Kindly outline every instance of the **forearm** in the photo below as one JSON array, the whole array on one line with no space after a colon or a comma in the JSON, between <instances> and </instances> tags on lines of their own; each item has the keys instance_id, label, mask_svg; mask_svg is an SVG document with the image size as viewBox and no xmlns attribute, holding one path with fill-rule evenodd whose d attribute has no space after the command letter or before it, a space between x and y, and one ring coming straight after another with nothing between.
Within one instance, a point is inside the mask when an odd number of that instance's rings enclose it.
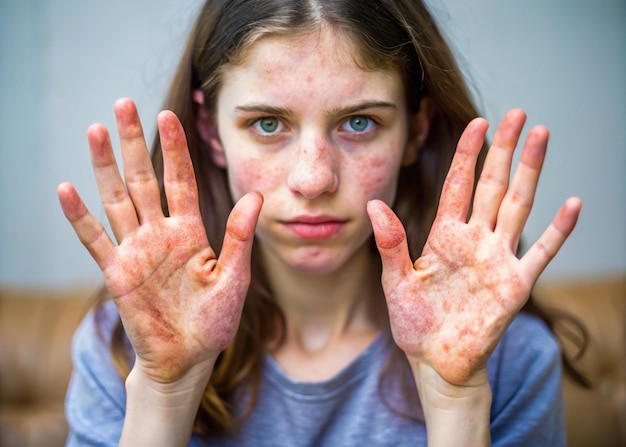
<instances>
[{"instance_id":1,"label":"forearm","mask_svg":"<svg viewBox=\"0 0 626 447\"><path fill-rule=\"evenodd\" d=\"M413 371L425 418L429 447L450 446L466 446L471 447L491 445L490 429L490 411L492 396L491 389L486 376L486 371L482 372L468 386L456 386L446 382L438 376L436 372L429 367L423 366L416 366Z\"/></svg>"},{"instance_id":2,"label":"forearm","mask_svg":"<svg viewBox=\"0 0 626 447\"><path fill-rule=\"evenodd\" d=\"M174 384L163 384L155 383L143 375L139 369L133 369L126 380L127 402L123 429L119 446L149 446L153 447L164 446L170 447L179 446L189 446L193 426L200 402L212 371L214 362L197 364L178 381Z\"/></svg>"}]
</instances>

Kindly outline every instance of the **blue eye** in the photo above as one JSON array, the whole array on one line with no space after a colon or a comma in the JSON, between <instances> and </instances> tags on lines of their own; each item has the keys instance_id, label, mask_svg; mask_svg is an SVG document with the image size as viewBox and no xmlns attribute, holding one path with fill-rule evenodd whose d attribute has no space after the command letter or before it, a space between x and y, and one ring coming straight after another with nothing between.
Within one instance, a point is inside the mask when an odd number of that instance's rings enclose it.
<instances>
[{"instance_id":1,"label":"blue eye","mask_svg":"<svg viewBox=\"0 0 626 447\"><path fill-rule=\"evenodd\" d=\"M265 117L258 120L255 124L258 129L264 133L270 134L275 132L278 128L280 123L278 119L274 117Z\"/></svg>"},{"instance_id":2,"label":"blue eye","mask_svg":"<svg viewBox=\"0 0 626 447\"><path fill-rule=\"evenodd\" d=\"M360 133L365 132L371 129L374 124L372 120L365 116L352 116L346 121L342 127L345 130Z\"/></svg>"}]
</instances>

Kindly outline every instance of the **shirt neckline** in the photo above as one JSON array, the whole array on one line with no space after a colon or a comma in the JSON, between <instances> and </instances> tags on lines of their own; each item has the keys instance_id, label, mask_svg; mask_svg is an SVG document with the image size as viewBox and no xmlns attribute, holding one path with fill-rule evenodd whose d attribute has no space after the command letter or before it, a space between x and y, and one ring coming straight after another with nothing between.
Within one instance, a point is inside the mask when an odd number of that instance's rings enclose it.
<instances>
[{"instance_id":1,"label":"shirt neckline","mask_svg":"<svg viewBox=\"0 0 626 447\"><path fill-rule=\"evenodd\" d=\"M339 392L350 384L360 380L369 373L374 363L381 362L384 357L379 354L386 349L388 352L389 339L388 335L383 332L349 364L331 378L320 381L303 381L294 379L286 374L282 368L278 363L270 354L266 353L264 357L264 375L269 381L273 382L281 388L288 390L291 393L305 397L329 397Z\"/></svg>"}]
</instances>

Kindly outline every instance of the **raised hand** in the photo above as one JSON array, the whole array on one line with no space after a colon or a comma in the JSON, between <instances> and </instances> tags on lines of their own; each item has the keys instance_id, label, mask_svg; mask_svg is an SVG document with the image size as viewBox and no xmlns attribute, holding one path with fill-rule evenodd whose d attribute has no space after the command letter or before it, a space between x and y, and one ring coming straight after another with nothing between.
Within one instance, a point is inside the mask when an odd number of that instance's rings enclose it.
<instances>
[{"instance_id":1,"label":"raised hand","mask_svg":"<svg viewBox=\"0 0 626 447\"><path fill-rule=\"evenodd\" d=\"M509 186L509 179L513 154L526 118L522 110L512 110L506 115L496 133L477 186L470 219L468 215L473 189L475 164L489 124L483 119L476 119L469 124L461 138L444 186L437 215L421 257L414 264L409 256L404 229L395 214L381 201L370 201L368 208L383 265L383 285L389 310L392 331L395 342L406 354L413 368L426 365L449 384L463 386L471 384L478 374L484 380L487 360L511 321L527 300L533 285L542 271L558 251L574 227L581 207L578 198L570 198L559 211L549 227L521 259L516 258L516 251L523 228L530 212L547 146L548 131L540 125L531 129L523 146L519 165Z\"/></svg>"},{"instance_id":2,"label":"raised hand","mask_svg":"<svg viewBox=\"0 0 626 447\"><path fill-rule=\"evenodd\" d=\"M125 181L121 177L112 149L109 134L102 125L94 124L87 130L94 172L106 214L118 244L113 242L100 222L89 212L72 185L63 182L57 189L63 211L81 241L89 251L103 273L106 285L118 308L126 331L137 355L137 364L148 378L160 383L174 382L195 365L205 361L214 361L217 356L232 340L237 329L250 277L249 261L255 225L262 203L262 196L250 193L239 201L230 215L222 249L219 259L210 247L199 211L197 187L183 129L175 115L169 111L160 112L158 119L164 162L164 184L170 216L166 218L162 212L158 182L152 167L135 105L128 98L116 101L115 112L121 144Z\"/></svg>"}]
</instances>

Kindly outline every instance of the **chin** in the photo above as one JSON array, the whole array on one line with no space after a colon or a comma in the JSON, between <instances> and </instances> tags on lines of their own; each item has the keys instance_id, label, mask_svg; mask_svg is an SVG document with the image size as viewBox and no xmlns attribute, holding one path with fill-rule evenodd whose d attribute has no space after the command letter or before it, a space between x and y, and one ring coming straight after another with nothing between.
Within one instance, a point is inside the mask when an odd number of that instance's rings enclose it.
<instances>
[{"instance_id":1,"label":"chin","mask_svg":"<svg viewBox=\"0 0 626 447\"><path fill-rule=\"evenodd\" d=\"M334 273L341 267L339 265L327 263L323 264L303 263L301 264L292 265L293 270L305 275L316 276L322 276Z\"/></svg>"},{"instance_id":2,"label":"chin","mask_svg":"<svg viewBox=\"0 0 626 447\"><path fill-rule=\"evenodd\" d=\"M364 246L352 250L348 247L343 246L341 250L316 247L317 248L310 247L294 251L290 253L284 253L282 260L289 268L301 274L316 276L320 276L333 274L343 270L355 261L359 264L367 258L369 258L369 250Z\"/></svg>"},{"instance_id":3,"label":"chin","mask_svg":"<svg viewBox=\"0 0 626 447\"><path fill-rule=\"evenodd\" d=\"M324 275L333 273L341 268L345 262L345 261L337 256L329 256L323 255L321 256L299 257L296 259L285 259L284 262L292 269L300 273L310 275Z\"/></svg>"}]
</instances>

